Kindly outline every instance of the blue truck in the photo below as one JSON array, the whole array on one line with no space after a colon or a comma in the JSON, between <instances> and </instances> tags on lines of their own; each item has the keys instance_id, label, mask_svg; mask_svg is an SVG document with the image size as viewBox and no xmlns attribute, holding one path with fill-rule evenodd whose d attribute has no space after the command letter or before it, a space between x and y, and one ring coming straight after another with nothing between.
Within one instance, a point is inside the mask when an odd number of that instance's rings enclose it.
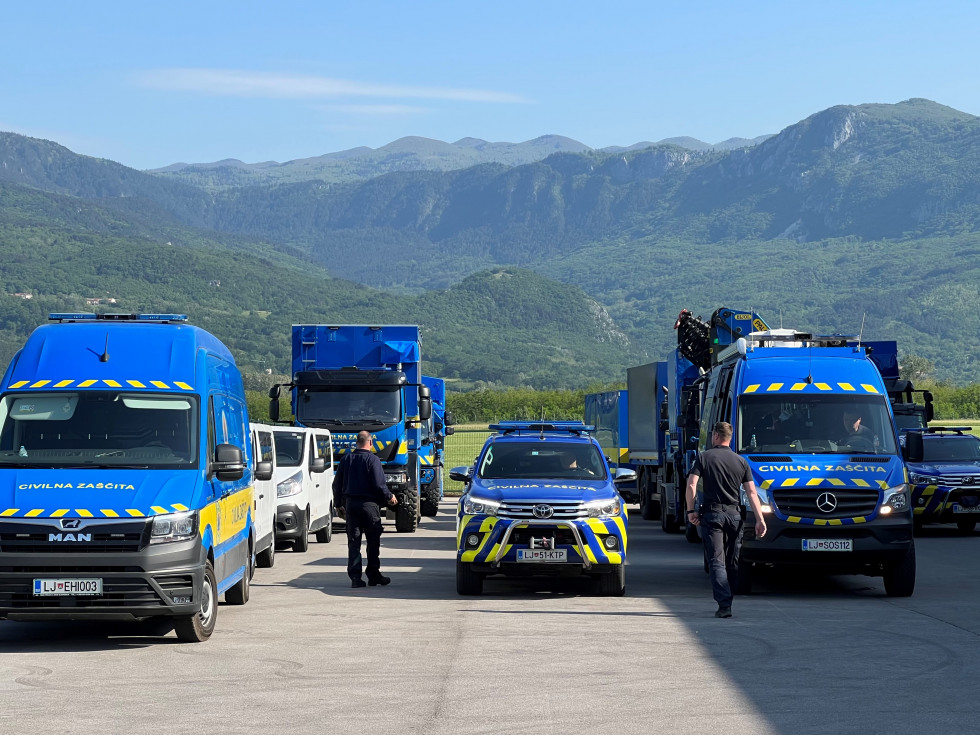
<instances>
[{"instance_id":1,"label":"blue truck","mask_svg":"<svg viewBox=\"0 0 980 735\"><path fill-rule=\"evenodd\" d=\"M276 384L270 391L270 414L275 422L279 416L279 399L283 386L291 390L293 413L298 425L329 429L332 435L335 461L354 449L357 432L371 431L375 453L383 464L388 487L399 499L394 511L396 531L415 532L421 509L421 456L423 427L432 415L431 390L422 383L420 330L417 325L324 325L304 324L292 326L292 382L284 386Z\"/></svg>"},{"instance_id":2,"label":"blue truck","mask_svg":"<svg viewBox=\"0 0 980 735\"><path fill-rule=\"evenodd\" d=\"M445 437L454 434L452 413L446 411L446 391L444 379L428 376L422 376L422 384L429 389L432 406L432 411L429 420L423 423L421 445L419 452L421 496L420 506L422 517L435 517L438 512L438 505L443 496Z\"/></svg>"},{"instance_id":3,"label":"blue truck","mask_svg":"<svg viewBox=\"0 0 980 735\"><path fill-rule=\"evenodd\" d=\"M631 470L611 470L592 432L595 428L578 422L512 422L490 425L491 432L473 466L453 468L450 477L467 485L459 502L457 516L457 592L462 595L481 595L485 578L492 575L525 576L583 576L593 578L600 595L623 596L626 588L627 517L624 503L614 484L635 479Z\"/></svg>"},{"instance_id":4,"label":"blue truck","mask_svg":"<svg viewBox=\"0 0 980 735\"><path fill-rule=\"evenodd\" d=\"M231 605L248 602L256 542L253 521L253 480L271 480L272 463L254 461L242 378L228 349L210 333L188 324L184 315L52 314L50 324L37 327L11 361L0 384L0 619L121 619L170 618L181 641L207 641L215 627L221 593Z\"/></svg>"},{"instance_id":5,"label":"blue truck","mask_svg":"<svg viewBox=\"0 0 980 735\"><path fill-rule=\"evenodd\" d=\"M751 509L747 509L736 589L740 594L750 591L757 566L805 565L836 572L882 576L888 596L908 596L914 592L916 567L910 494L887 387L861 339L837 335L823 336L786 329L771 330L753 313L719 308L707 323L685 311L678 320L678 350L701 374L689 386L700 430L696 447L679 446L681 453L708 448L712 424L724 420L734 425L733 449L745 457L751 468L769 531L762 539L755 536Z\"/></svg>"},{"instance_id":6,"label":"blue truck","mask_svg":"<svg viewBox=\"0 0 980 735\"><path fill-rule=\"evenodd\" d=\"M955 523L961 533L971 533L975 530L980 513L980 439L970 433L969 427L936 427L907 430L903 449L909 474L915 529L920 530L925 523Z\"/></svg>"},{"instance_id":7,"label":"blue truck","mask_svg":"<svg viewBox=\"0 0 980 735\"><path fill-rule=\"evenodd\" d=\"M880 372L886 387L900 439L904 441L903 433L907 430L924 429L934 417L933 395L929 390L916 389L911 381L900 378L898 346L896 341L870 341L861 343Z\"/></svg>"},{"instance_id":8,"label":"blue truck","mask_svg":"<svg viewBox=\"0 0 980 735\"><path fill-rule=\"evenodd\" d=\"M636 472L637 468L629 462L629 424L627 390L615 390L585 395L584 405L584 423L595 427L595 437L603 451L610 466L614 470L621 468ZM639 503L636 481L618 483L617 488L627 503Z\"/></svg>"}]
</instances>

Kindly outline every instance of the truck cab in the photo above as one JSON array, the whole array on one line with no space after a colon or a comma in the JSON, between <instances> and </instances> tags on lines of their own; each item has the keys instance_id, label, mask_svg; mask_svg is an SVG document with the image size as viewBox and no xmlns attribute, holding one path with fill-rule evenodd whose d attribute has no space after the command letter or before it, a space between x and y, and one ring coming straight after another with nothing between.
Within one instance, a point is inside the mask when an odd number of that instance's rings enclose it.
<instances>
[{"instance_id":1,"label":"truck cab","mask_svg":"<svg viewBox=\"0 0 980 735\"><path fill-rule=\"evenodd\" d=\"M907 431L904 449L909 477L915 528L920 529L925 523L955 523L962 533L971 533L975 530L980 513L980 439L970 433L969 427L937 427Z\"/></svg>"},{"instance_id":2,"label":"truck cab","mask_svg":"<svg viewBox=\"0 0 980 735\"><path fill-rule=\"evenodd\" d=\"M624 595L627 539L627 516L624 502L614 482L635 480L635 473L626 469L613 473L592 434L594 427L577 422L502 422L488 427L495 433L488 438L473 467L456 467L450 477L467 484L457 510L457 592L462 595L481 594L486 576L584 576L593 578L601 595Z\"/></svg>"},{"instance_id":3,"label":"truck cab","mask_svg":"<svg viewBox=\"0 0 980 735\"><path fill-rule=\"evenodd\" d=\"M438 512L439 503L443 497L445 438L454 433L452 413L446 411L446 396L445 379L428 376L422 376L422 384L430 391L431 407L431 415L428 420L422 422L419 454L420 472L420 514L424 517L435 517Z\"/></svg>"},{"instance_id":4,"label":"truck cab","mask_svg":"<svg viewBox=\"0 0 980 735\"><path fill-rule=\"evenodd\" d=\"M219 595L234 605L248 602L256 542L253 520L253 461L244 388L232 354L219 340L175 314L116 315L52 314L50 324L38 327L11 361L0 383L0 618L13 620L170 618L181 641L208 640L217 622Z\"/></svg>"}]
</instances>

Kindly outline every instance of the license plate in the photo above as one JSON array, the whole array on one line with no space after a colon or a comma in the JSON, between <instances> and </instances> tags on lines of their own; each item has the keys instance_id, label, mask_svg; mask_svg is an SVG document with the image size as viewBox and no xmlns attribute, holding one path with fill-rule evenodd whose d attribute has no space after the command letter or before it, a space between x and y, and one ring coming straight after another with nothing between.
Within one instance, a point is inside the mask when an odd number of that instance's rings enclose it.
<instances>
[{"instance_id":1,"label":"license plate","mask_svg":"<svg viewBox=\"0 0 980 735\"><path fill-rule=\"evenodd\" d=\"M853 550L853 539L802 539L802 551L809 551L849 552Z\"/></svg>"},{"instance_id":2,"label":"license plate","mask_svg":"<svg viewBox=\"0 0 980 735\"><path fill-rule=\"evenodd\" d=\"M954 513L963 513L967 514L972 513L980 513L980 506L964 506L957 503L954 503L952 507Z\"/></svg>"},{"instance_id":3,"label":"license plate","mask_svg":"<svg viewBox=\"0 0 980 735\"><path fill-rule=\"evenodd\" d=\"M560 563L567 562L567 549L548 550L542 549L517 549L517 562L523 562L546 563Z\"/></svg>"},{"instance_id":4,"label":"license plate","mask_svg":"<svg viewBox=\"0 0 980 735\"><path fill-rule=\"evenodd\" d=\"M34 596L100 596L104 593L102 579L34 579Z\"/></svg>"}]
</instances>

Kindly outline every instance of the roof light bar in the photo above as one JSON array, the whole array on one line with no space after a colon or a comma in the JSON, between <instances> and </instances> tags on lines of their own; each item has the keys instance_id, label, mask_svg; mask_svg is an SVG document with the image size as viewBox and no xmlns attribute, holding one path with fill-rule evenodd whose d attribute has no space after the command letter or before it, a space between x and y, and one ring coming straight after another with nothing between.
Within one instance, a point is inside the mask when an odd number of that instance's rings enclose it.
<instances>
[{"instance_id":1,"label":"roof light bar","mask_svg":"<svg viewBox=\"0 0 980 735\"><path fill-rule=\"evenodd\" d=\"M51 313L48 320L64 322L68 321L72 322L79 321L134 321L171 323L172 322L186 322L189 318L184 314L133 314L111 313L100 314L88 313Z\"/></svg>"},{"instance_id":2,"label":"roof light bar","mask_svg":"<svg viewBox=\"0 0 980 735\"><path fill-rule=\"evenodd\" d=\"M538 433L570 433L579 434L594 433L596 429L594 425L587 425L581 422L563 421L548 422L514 421L504 421L488 426L489 430L504 434L525 432Z\"/></svg>"}]
</instances>

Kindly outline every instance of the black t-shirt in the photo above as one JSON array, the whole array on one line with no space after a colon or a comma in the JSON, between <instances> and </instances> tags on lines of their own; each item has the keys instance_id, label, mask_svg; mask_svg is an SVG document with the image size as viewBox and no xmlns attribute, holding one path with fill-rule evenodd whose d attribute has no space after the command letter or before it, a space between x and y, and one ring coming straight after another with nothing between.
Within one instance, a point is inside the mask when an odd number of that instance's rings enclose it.
<instances>
[{"instance_id":1,"label":"black t-shirt","mask_svg":"<svg viewBox=\"0 0 980 735\"><path fill-rule=\"evenodd\" d=\"M753 479L748 462L728 446L713 448L700 453L692 466L691 473L699 475L702 480L702 503L707 504L740 504L740 488L742 484Z\"/></svg>"}]
</instances>

